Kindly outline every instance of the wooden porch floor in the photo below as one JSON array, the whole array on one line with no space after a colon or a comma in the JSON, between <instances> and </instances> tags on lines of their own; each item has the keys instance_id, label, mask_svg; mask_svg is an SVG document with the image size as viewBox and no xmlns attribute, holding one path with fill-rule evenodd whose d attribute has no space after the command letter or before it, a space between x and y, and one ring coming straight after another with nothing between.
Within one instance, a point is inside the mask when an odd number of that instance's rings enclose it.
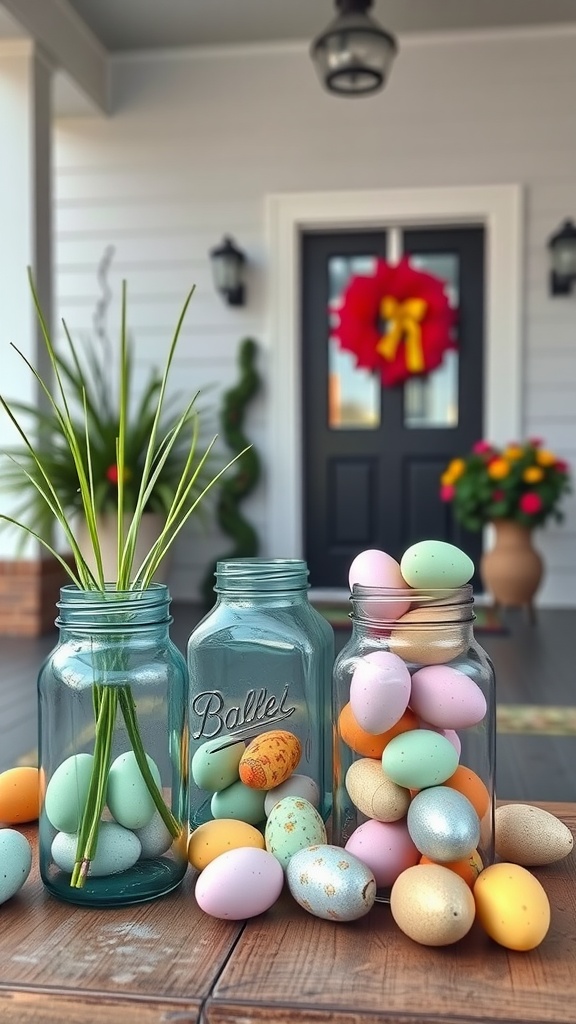
<instances>
[{"instance_id":1,"label":"wooden porch floor","mask_svg":"<svg viewBox=\"0 0 576 1024\"><path fill-rule=\"evenodd\" d=\"M502 708L497 744L497 795L503 799L572 801L576 799L576 680L575 676L576 610L540 610L535 626L530 625L522 612L509 610L505 615L508 634L483 634L477 638L495 663L498 703ZM37 740L36 681L40 665L56 640L55 633L36 639L0 637L0 771L21 763L33 763ZM177 646L184 652L187 639L200 614L196 606L175 604L172 635ZM519 704L562 710L545 712L539 717L530 712L518 713ZM345 633L337 631L337 645L345 641Z\"/></svg>"}]
</instances>

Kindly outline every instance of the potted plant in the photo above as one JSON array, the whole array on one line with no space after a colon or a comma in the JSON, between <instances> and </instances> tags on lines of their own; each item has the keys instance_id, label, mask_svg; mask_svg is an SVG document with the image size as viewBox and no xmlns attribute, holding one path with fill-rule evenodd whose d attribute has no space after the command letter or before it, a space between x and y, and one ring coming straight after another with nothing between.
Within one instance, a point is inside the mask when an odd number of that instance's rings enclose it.
<instances>
[{"instance_id":1,"label":"potted plant","mask_svg":"<svg viewBox=\"0 0 576 1024\"><path fill-rule=\"evenodd\" d=\"M484 440L477 442L466 456L453 459L442 474L440 496L443 501L451 504L457 521L469 530L478 531L488 524L493 525L495 532L495 546L481 557L480 571L484 584L498 603L505 605L526 605L530 610L532 599L541 581L543 569L541 557L532 545L532 530L552 519L561 521L563 516L560 506L563 497L571 488L569 465L546 448L539 438L531 438L521 443L512 442L501 448Z\"/></svg>"},{"instance_id":2,"label":"potted plant","mask_svg":"<svg viewBox=\"0 0 576 1024\"><path fill-rule=\"evenodd\" d=\"M94 505L105 580L115 579L119 467L117 450L122 400L126 405L123 477L122 483L125 530L136 508L160 397L163 406L156 433L157 438L151 464L158 468L147 494L139 523L135 559L138 564L162 532L179 485L189 450L189 430L193 430L197 446L204 442L206 410L198 410L199 392L188 402L181 429L161 460L163 439L172 435L181 419L181 395L168 398L162 392L163 374L153 366L140 396L134 395L133 346L126 339L122 382L114 383L114 363L109 340L100 322L95 335L76 344L66 330L67 352L53 351L54 362L66 388L66 400L82 464L86 466L89 458L92 475ZM88 522L84 514L82 488L76 461L71 457L68 437L58 410L48 402L43 408L12 400L12 413L29 418L33 449L25 442L6 450L2 476L3 488L17 496L12 515L41 537L50 539L55 516L40 487L45 472L57 492L63 512L70 519L77 518L76 536L80 550L92 573L97 570ZM208 453L194 456L193 468L199 470L187 498L187 508L205 488L210 468L215 470L216 462L211 444ZM157 568L155 580L166 580L167 558Z\"/></svg>"}]
</instances>

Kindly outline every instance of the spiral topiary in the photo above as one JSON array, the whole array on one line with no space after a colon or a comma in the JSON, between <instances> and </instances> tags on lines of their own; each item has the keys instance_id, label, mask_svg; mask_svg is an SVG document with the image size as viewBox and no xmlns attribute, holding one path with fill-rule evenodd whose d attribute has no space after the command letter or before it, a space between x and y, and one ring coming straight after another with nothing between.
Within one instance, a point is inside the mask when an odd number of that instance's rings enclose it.
<instances>
[{"instance_id":1,"label":"spiral topiary","mask_svg":"<svg viewBox=\"0 0 576 1024\"><path fill-rule=\"evenodd\" d=\"M234 465L235 472L223 476L216 511L217 521L223 532L232 537L235 542L235 547L217 560L241 557L252 557L258 554L259 541L255 528L238 512L238 505L255 487L260 475L260 458L252 445L245 451ZM240 343L237 362L241 372L238 384L223 394L220 418L223 434L227 444L234 454L242 452L250 443L243 432L245 408L260 388L261 380L255 368L257 345L253 339L247 338ZM214 597L214 576L216 565L215 561L209 568L204 578L201 589L205 605L211 607Z\"/></svg>"}]
</instances>

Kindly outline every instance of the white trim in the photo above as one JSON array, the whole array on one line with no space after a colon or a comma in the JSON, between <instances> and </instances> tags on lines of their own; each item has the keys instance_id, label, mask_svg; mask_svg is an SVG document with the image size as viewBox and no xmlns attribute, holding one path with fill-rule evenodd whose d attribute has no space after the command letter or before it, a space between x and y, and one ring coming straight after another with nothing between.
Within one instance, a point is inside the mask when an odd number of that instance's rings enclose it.
<instances>
[{"instance_id":1,"label":"white trim","mask_svg":"<svg viewBox=\"0 0 576 1024\"><path fill-rule=\"evenodd\" d=\"M518 185L371 191L279 194L267 197L266 210L270 273L268 337L270 348L270 388L271 434L269 482L268 549L279 556L303 557L301 394L298 364L300 319L299 258L299 238L303 229L338 229L417 224L477 223L486 227L485 400L485 435L496 443L504 443L521 435L521 382L522 222L522 188Z\"/></svg>"}]
</instances>

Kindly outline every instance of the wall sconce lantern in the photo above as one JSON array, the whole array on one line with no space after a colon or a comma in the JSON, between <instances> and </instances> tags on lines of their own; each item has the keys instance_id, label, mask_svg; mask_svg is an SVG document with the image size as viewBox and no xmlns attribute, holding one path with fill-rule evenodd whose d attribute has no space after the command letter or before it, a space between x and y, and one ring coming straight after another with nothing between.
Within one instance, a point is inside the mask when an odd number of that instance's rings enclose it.
<instances>
[{"instance_id":1,"label":"wall sconce lantern","mask_svg":"<svg viewBox=\"0 0 576 1024\"><path fill-rule=\"evenodd\" d=\"M554 296L569 294L576 279L576 226L572 220L566 219L558 231L549 238L548 243L551 259L550 282L550 294Z\"/></svg>"},{"instance_id":2,"label":"wall sconce lantern","mask_svg":"<svg viewBox=\"0 0 576 1024\"><path fill-rule=\"evenodd\" d=\"M367 12L372 6L374 0L334 0L339 13L326 28L311 44L311 57L321 82L329 92L343 96L360 96L377 92L384 86L397 50L395 37L385 30Z\"/></svg>"},{"instance_id":3,"label":"wall sconce lantern","mask_svg":"<svg viewBox=\"0 0 576 1024\"><path fill-rule=\"evenodd\" d=\"M228 305L235 306L243 306L245 302L245 274L246 258L243 252L236 247L233 241L229 236L225 236L222 245L211 250L210 255L212 266L214 282L216 289L224 298Z\"/></svg>"}]
</instances>

